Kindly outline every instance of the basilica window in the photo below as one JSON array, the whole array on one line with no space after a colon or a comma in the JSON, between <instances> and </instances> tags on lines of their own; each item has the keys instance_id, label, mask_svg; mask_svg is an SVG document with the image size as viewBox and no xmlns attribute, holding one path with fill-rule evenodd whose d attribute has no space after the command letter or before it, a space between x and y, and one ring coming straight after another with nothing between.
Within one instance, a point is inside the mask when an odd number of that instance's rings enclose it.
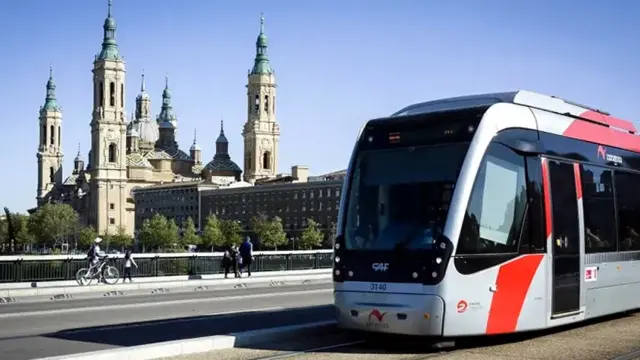
<instances>
[{"instance_id":1,"label":"basilica window","mask_svg":"<svg viewBox=\"0 0 640 360\"><path fill-rule=\"evenodd\" d=\"M54 145L55 143L55 128L52 124L50 127L50 145Z\"/></svg>"},{"instance_id":2,"label":"basilica window","mask_svg":"<svg viewBox=\"0 0 640 360\"><path fill-rule=\"evenodd\" d=\"M115 106L115 84L114 82L110 82L109 95L110 93L110 106Z\"/></svg>"},{"instance_id":3,"label":"basilica window","mask_svg":"<svg viewBox=\"0 0 640 360\"><path fill-rule=\"evenodd\" d=\"M124 84L121 84L120 91L120 101L121 107L124 107Z\"/></svg>"},{"instance_id":4,"label":"basilica window","mask_svg":"<svg viewBox=\"0 0 640 360\"><path fill-rule=\"evenodd\" d=\"M271 169L271 155L269 151L265 151L267 152L264 152L262 162L262 168L265 169Z\"/></svg>"},{"instance_id":5,"label":"basilica window","mask_svg":"<svg viewBox=\"0 0 640 360\"><path fill-rule=\"evenodd\" d=\"M254 111L257 115L259 113L260 107L259 108L260 100L259 95L256 94L255 97Z\"/></svg>"},{"instance_id":6,"label":"basilica window","mask_svg":"<svg viewBox=\"0 0 640 360\"><path fill-rule=\"evenodd\" d=\"M47 138L46 133L47 129L46 124L44 124L42 125L41 136L41 144L44 146L46 146L46 140Z\"/></svg>"},{"instance_id":7,"label":"basilica window","mask_svg":"<svg viewBox=\"0 0 640 360\"><path fill-rule=\"evenodd\" d=\"M108 162L114 163L115 161L116 163L116 145L113 143L111 143L108 148Z\"/></svg>"},{"instance_id":8,"label":"basilica window","mask_svg":"<svg viewBox=\"0 0 640 360\"><path fill-rule=\"evenodd\" d=\"M57 128L57 144L59 148L61 145L61 130L59 125Z\"/></svg>"},{"instance_id":9,"label":"basilica window","mask_svg":"<svg viewBox=\"0 0 640 360\"><path fill-rule=\"evenodd\" d=\"M269 97L270 96L266 95L264 97L264 111L268 113L269 105Z\"/></svg>"},{"instance_id":10,"label":"basilica window","mask_svg":"<svg viewBox=\"0 0 640 360\"><path fill-rule=\"evenodd\" d=\"M99 82L98 85L97 94L98 92L98 103L100 107L103 107L104 105L104 84L101 82Z\"/></svg>"},{"instance_id":11,"label":"basilica window","mask_svg":"<svg viewBox=\"0 0 640 360\"><path fill-rule=\"evenodd\" d=\"M55 181L55 171L53 167L50 167L49 172L49 181L50 183L54 183Z\"/></svg>"}]
</instances>

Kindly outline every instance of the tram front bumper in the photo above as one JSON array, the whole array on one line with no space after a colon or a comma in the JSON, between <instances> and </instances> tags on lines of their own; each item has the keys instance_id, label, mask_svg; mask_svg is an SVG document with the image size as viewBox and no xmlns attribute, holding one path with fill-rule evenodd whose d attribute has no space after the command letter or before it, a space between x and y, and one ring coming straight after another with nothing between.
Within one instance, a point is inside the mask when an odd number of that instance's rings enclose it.
<instances>
[{"instance_id":1,"label":"tram front bumper","mask_svg":"<svg viewBox=\"0 0 640 360\"><path fill-rule=\"evenodd\" d=\"M337 319L339 328L375 332L411 335L436 336L442 336L444 313L444 302L442 298L436 295L378 293L334 291L334 298L337 314Z\"/></svg>"}]
</instances>

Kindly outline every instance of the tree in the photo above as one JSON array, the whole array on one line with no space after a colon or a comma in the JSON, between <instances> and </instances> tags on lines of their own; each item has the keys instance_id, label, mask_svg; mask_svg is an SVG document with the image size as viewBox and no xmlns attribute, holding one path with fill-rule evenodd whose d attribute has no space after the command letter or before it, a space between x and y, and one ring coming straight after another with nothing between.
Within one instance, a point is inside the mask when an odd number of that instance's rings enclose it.
<instances>
[{"instance_id":1,"label":"tree","mask_svg":"<svg viewBox=\"0 0 640 360\"><path fill-rule=\"evenodd\" d=\"M133 238L128 234L123 226L119 226L115 235L110 236L110 244L112 247L122 249L122 248L131 246L133 243Z\"/></svg>"},{"instance_id":2,"label":"tree","mask_svg":"<svg viewBox=\"0 0 640 360\"><path fill-rule=\"evenodd\" d=\"M263 241L263 237L268 231L268 226L269 220L267 216L262 213L258 213L257 215L251 218L250 225L252 230L261 241Z\"/></svg>"},{"instance_id":3,"label":"tree","mask_svg":"<svg viewBox=\"0 0 640 360\"><path fill-rule=\"evenodd\" d=\"M52 246L56 246L61 244L66 236L74 234L78 220L78 215L69 204L45 204L29 217L28 226L29 231L33 234L40 244Z\"/></svg>"},{"instance_id":4,"label":"tree","mask_svg":"<svg viewBox=\"0 0 640 360\"><path fill-rule=\"evenodd\" d=\"M201 240L202 244L213 251L215 247L221 247L224 243L221 228L221 222L215 215L211 214L207 216L205 221L205 225L202 231Z\"/></svg>"},{"instance_id":5,"label":"tree","mask_svg":"<svg viewBox=\"0 0 640 360\"><path fill-rule=\"evenodd\" d=\"M178 245L180 241L180 233L179 228L176 223L174 219L172 219L167 221L166 235L167 237L165 241L165 247L169 246L170 247L174 247Z\"/></svg>"},{"instance_id":6,"label":"tree","mask_svg":"<svg viewBox=\"0 0 640 360\"><path fill-rule=\"evenodd\" d=\"M299 248L305 250L309 250L315 247L321 247L324 236L322 232L319 228L319 224L313 219L309 218L307 221L307 226L301 235L298 244Z\"/></svg>"},{"instance_id":7,"label":"tree","mask_svg":"<svg viewBox=\"0 0 640 360\"><path fill-rule=\"evenodd\" d=\"M337 235L337 226L335 222L332 222L327 232L327 235L323 247L328 248L332 248L334 240Z\"/></svg>"},{"instance_id":8,"label":"tree","mask_svg":"<svg viewBox=\"0 0 640 360\"><path fill-rule=\"evenodd\" d=\"M13 222L15 231L15 245L18 245L22 247L32 245L35 243L35 238L29 230L28 226L29 222L29 216L22 214L15 213L12 217Z\"/></svg>"},{"instance_id":9,"label":"tree","mask_svg":"<svg viewBox=\"0 0 640 360\"><path fill-rule=\"evenodd\" d=\"M139 235L140 243L144 245L146 249L152 249L156 250L160 248L165 248L177 242L179 236L178 232L178 228L173 220L169 221L163 216L157 213L150 219L144 219Z\"/></svg>"},{"instance_id":10,"label":"tree","mask_svg":"<svg viewBox=\"0 0 640 360\"><path fill-rule=\"evenodd\" d=\"M83 226L78 230L77 234L77 238L78 244L81 248L86 249L92 245L94 240L97 236L97 232L90 226Z\"/></svg>"},{"instance_id":11,"label":"tree","mask_svg":"<svg viewBox=\"0 0 640 360\"><path fill-rule=\"evenodd\" d=\"M185 223L183 228L183 232L181 242L183 246L194 245L198 245L201 243L201 239L197 232L195 225L191 217L189 217Z\"/></svg>"},{"instance_id":12,"label":"tree","mask_svg":"<svg viewBox=\"0 0 640 360\"><path fill-rule=\"evenodd\" d=\"M261 246L262 245L269 248L276 248L287 243L288 239L284 231L281 218L277 217L277 216L271 219L268 219L264 216L260 216L252 219L253 230L260 239Z\"/></svg>"},{"instance_id":13,"label":"tree","mask_svg":"<svg viewBox=\"0 0 640 360\"><path fill-rule=\"evenodd\" d=\"M242 240L241 233L242 229L238 221L232 220L221 220L220 223L220 228L222 240L222 244L225 246L229 246L233 244L239 245Z\"/></svg>"}]
</instances>

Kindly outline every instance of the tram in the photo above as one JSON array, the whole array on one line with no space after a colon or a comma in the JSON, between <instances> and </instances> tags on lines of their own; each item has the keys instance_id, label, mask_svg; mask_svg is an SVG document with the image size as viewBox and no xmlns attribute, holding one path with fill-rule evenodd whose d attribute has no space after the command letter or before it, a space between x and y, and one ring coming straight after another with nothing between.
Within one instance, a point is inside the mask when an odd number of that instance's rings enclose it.
<instances>
[{"instance_id":1,"label":"tram","mask_svg":"<svg viewBox=\"0 0 640 360\"><path fill-rule=\"evenodd\" d=\"M339 328L373 332L444 337L510 333L543 329L640 308L640 138L633 123L589 107L558 98L526 91L518 91L444 99L411 105L385 118L369 120L361 129L350 160L342 192L333 261L334 300Z\"/></svg>"}]
</instances>

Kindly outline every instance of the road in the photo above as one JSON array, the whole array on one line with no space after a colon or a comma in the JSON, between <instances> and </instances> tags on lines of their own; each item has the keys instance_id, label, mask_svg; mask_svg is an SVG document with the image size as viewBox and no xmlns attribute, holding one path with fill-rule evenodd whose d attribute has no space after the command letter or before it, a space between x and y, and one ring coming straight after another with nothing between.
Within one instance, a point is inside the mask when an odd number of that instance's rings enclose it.
<instances>
[{"instance_id":1,"label":"road","mask_svg":"<svg viewBox=\"0 0 640 360\"><path fill-rule=\"evenodd\" d=\"M205 291L136 296L107 297L98 299L66 300L37 303L0 304L0 347L3 360L23 360L159 342L214 335L272 327L327 320L333 318L332 295L332 285L326 283L313 285L283 286L264 288L230 290L225 292Z\"/></svg>"},{"instance_id":2,"label":"road","mask_svg":"<svg viewBox=\"0 0 640 360\"><path fill-rule=\"evenodd\" d=\"M640 313L633 313L609 318L579 326L568 327L554 330L523 335L476 338L470 338L459 342L455 348L444 351L433 351L425 340L402 337L383 337L377 336L368 338L336 331L329 331L314 337L307 336L303 339L292 339L274 344L266 344L194 355L168 358L164 360L274 360L278 359L297 360L458 360L625 360L640 359Z\"/></svg>"}]
</instances>

